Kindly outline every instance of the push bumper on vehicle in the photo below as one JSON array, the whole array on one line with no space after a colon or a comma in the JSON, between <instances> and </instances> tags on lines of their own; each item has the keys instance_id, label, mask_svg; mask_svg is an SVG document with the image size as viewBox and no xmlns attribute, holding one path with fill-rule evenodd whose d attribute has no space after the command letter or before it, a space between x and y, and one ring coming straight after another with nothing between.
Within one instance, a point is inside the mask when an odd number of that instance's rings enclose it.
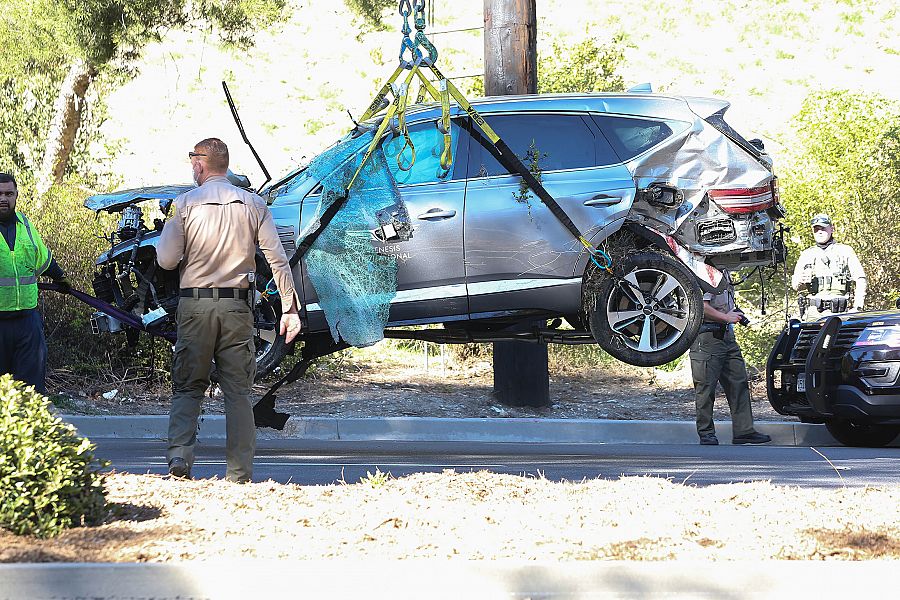
<instances>
[{"instance_id":1,"label":"push bumper on vehicle","mask_svg":"<svg viewBox=\"0 0 900 600\"><path fill-rule=\"evenodd\" d=\"M884 424L900 424L900 386L896 382L900 369L900 350L864 350L842 348L840 341L842 321L835 315L821 322L804 360L799 361L795 349L802 330L799 322L793 320L778 338L768 359L766 372L767 392L770 403L778 413L818 421L828 417L838 417ZM886 385L871 385L874 378L895 376L894 382Z\"/></svg>"}]
</instances>

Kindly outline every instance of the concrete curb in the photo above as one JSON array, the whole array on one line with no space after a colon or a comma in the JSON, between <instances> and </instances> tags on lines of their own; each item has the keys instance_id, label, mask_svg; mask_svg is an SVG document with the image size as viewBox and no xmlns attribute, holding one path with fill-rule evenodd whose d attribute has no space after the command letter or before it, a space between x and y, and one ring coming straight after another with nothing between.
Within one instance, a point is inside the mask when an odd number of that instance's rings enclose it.
<instances>
[{"instance_id":1,"label":"concrete curb","mask_svg":"<svg viewBox=\"0 0 900 600\"><path fill-rule=\"evenodd\" d=\"M852 562L848 561L679 561L653 562L597 561L540 562L516 560L497 561L344 559L300 561L272 561L243 559L159 564L0 564L0 600L27 600L94 598L178 600L208 598L219 600L255 598L340 598L441 599L553 598L800 598L839 599L881 595L895 578L896 565L889 561Z\"/></svg>"},{"instance_id":2,"label":"concrete curb","mask_svg":"<svg viewBox=\"0 0 900 600\"><path fill-rule=\"evenodd\" d=\"M551 419L382 417L363 418L291 417L282 433L268 428L259 430L259 439L288 440L292 439L357 442L364 441L537 443L650 444L697 444L697 436L694 423L689 421L603 420ZM62 415L63 419L75 426L81 435L91 438L129 438L166 439L168 418L164 415L142 416L92 416ZM777 422L757 421L756 430L772 436L774 445L797 446L840 446L823 425L814 425L795 422ZM202 418L198 438L210 440L225 439L225 418L221 414ZM721 444L731 444L731 422L718 422L715 427Z\"/></svg>"}]
</instances>

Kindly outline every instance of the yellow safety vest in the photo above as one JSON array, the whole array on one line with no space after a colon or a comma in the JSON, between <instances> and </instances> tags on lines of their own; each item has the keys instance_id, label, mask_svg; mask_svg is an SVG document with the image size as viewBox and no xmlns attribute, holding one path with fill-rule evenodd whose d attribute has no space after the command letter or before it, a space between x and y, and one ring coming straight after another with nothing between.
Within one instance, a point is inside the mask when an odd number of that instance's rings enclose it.
<instances>
[{"instance_id":1,"label":"yellow safety vest","mask_svg":"<svg viewBox=\"0 0 900 600\"><path fill-rule=\"evenodd\" d=\"M49 267L53 256L23 213L16 213L16 235L14 248L10 249L4 237L0 234L0 311L12 311L30 309L37 307L38 294L37 277Z\"/></svg>"}]
</instances>

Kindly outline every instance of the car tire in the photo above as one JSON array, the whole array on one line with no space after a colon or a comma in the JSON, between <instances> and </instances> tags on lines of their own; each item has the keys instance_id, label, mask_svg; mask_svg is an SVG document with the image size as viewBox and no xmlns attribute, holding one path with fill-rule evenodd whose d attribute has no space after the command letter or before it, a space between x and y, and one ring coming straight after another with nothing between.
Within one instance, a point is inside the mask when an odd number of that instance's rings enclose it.
<instances>
[{"instance_id":1,"label":"car tire","mask_svg":"<svg viewBox=\"0 0 900 600\"><path fill-rule=\"evenodd\" d=\"M637 366L658 366L672 361L684 354L690 347L697 335L703 318L703 295L695 276L676 258L660 251L649 250L625 256L612 266L616 277L604 276L600 281L592 300L588 305L588 318L591 332L600 347L616 359Z\"/></svg>"},{"instance_id":2,"label":"car tire","mask_svg":"<svg viewBox=\"0 0 900 600\"><path fill-rule=\"evenodd\" d=\"M285 342L285 336L279 333L278 329L282 311L280 296L267 297L263 293L272 276L268 270L260 270L258 266L257 297L253 312L254 322L257 326L254 330L253 339L256 351L256 373L255 380L258 381L269 374L277 368L290 351L290 347ZM274 323L274 329L268 328Z\"/></svg>"},{"instance_id":3,"label":"car tire","mask_svg":"<svg viewBox=\"0 0 900 600\"><path fill-rule=\"evenodd\" d=\"M828 419L825 423L827 429L834 438L846 446L859 447L871 447L875 448L887 446L900 434L900 426L896 425L868 424L861 424L848 419Z\"/></svg>"},{"instance_id":4,"label":"car tire","mask_svg":"<svg viewBox=\"0 0 900 600\"><path fill-rule=\"evenodd\" d=\"M820 417L800 416L799 415L799 419L801 423L810 424L825 424L825 419Z\"/></svg>"}]
</instances>

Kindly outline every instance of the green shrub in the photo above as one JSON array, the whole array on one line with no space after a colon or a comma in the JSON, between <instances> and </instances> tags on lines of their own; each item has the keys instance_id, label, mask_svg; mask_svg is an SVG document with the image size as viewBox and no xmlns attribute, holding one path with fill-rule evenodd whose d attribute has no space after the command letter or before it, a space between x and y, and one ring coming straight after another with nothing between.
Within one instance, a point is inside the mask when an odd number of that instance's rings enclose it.
<instances>
[{"instance_id":1,"label":"green shrub","mask_svg":"<svg viewBox=\"0 0 900 600\"><path fill-rule=\"evenodd\" d=\"M0 527L19 535L33 535L44 538L55 536L68 527L98 523L106 513L102 469L107 464L96 459L93 453L94 447L86 438L79 437L72 426L64 423L51 412L46 398L7 375L0 376Z\"/></svg>"}]
</instances>

